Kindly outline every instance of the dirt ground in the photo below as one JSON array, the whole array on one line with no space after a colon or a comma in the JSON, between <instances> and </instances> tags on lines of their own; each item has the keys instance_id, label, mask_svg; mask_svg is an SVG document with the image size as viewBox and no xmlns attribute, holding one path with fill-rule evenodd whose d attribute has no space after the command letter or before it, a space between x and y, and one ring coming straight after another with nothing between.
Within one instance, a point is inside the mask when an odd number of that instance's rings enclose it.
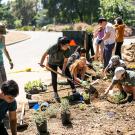
<instances>
[{"instance_id":1,"label":"dirt ground","mask_svg":"<svg viewBox=\"0 0 135 135\"><path fill-rule=\"evenodd\" d=\"M135 135L135 107L135 103L133 102L128 102L124 104L113 104L107 101L106 99L94 98L95 99L91 99L91 103L88 105L85 104L85 109L81 110L79 106L80 102L73 105L70 105L71 119L71 125L67 126L63 126L61 120L60 114L58 111L56 118L48 118L47 121L48 131L50 135ZM26 130L18 132L18 135L23 135L27 134L32 135L36 135L37 131L36 126L33 120L32 114L34 113L34 109L29 109L28 105L26 105L25 115L24 117L24 121L29 124L28 128ZM41 94L32 95L32 99L38 101L46 101L51 105L56 105L59 109L60 105L60 104L55 102L52 97L52 86L48 86L47 91ZM104 80L100 79L98 83L93 86L98 90L98 91L101 95L103 93L105 89L109 86L110 82L110 80ZM58 85L58 88L60 97L64 97L72 93L69 85ZM19 119L19 115L21 111L21 106L19 106L18 111L18 121ZM78 88L79 91L82 88ZM61 80L63 80L62 77Z\"/></svg>"}]
</instances>

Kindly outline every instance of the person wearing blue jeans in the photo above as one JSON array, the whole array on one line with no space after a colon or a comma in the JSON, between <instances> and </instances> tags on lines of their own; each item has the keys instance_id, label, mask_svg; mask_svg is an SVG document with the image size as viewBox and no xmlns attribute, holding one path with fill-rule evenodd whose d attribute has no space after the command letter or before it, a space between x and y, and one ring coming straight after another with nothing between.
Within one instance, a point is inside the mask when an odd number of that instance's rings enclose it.
<instances>
[{"instance_id":1,"label":"person wearing blue jeans","mask_svg":"<svg viewBox=\"0 0 135 135\"><path fill-rule=\"evenodd\" d=\"M115 45L115 43L111 44L109 44L104 46L103 56L104 60L104 67L107 67L108 64L112 55L112 51Z\"/></svg>"},{"instance_id":2,"label":"person wearing blue jeans","mask_svg":"<svg viewBox=\"0 0 135 135\"><path fill-rule=\"evenodd\" d=\"M104 42L104 50L103 54L104 64L104 69L105 69L109 62L110 58L111 58L113 49L115 45L115 30L110 22L109 24L105 18L99 18L98 24L103 28L105 33L102 39L101 38L98 42L99 45L101 42Z\"/></svg>"}]
</instances>

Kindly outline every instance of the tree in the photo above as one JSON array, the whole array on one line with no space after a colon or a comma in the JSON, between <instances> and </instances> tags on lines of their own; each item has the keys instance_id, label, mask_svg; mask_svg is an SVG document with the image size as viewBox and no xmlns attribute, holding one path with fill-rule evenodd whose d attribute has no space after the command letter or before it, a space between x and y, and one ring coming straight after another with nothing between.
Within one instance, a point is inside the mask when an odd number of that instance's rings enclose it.
<instances>
[{"instance_id":1,"label":"tree","mask_svg":"<svg viewBox=\"0 0 135 135\"><path fill-rule=\"evenodd\" d=\"M37 6L38 0L16 0L12 2L12 12L17 19L22 20L22 25L29 25L31 22L34 16L36 15L37 11Z\"/></svg>"},{"instance_id":2,"label":"tree","mask_svg":"<svg viewBox=\"0 0 135 135\"><path fill-rule=\"evenodd\" d=\"M112 21L117 17L122 17L125 21L127 24L129 20L131 20L132 17L134 12L135 12L135 10L133 6L130 2L130 0L110 0L112 1L108 0L102 0L100 1L101 7L101 16L103 16L107 19L111 21Z\"/></svg>"}]
</instances>

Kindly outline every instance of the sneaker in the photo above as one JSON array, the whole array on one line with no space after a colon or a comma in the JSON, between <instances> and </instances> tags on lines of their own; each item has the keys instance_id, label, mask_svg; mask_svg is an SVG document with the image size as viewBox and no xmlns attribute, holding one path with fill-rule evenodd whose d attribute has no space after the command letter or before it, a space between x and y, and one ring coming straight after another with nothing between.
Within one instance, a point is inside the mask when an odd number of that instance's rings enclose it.
<instances>
[{"instance_id":1,"label":"sneaker","mask_svg":"<svg viewBox=\"0 0 135 135\"><path fill-rule=\"evenodd\" d=\"M75 94L76 93L76 89L72 89L72 93Z\"/></svg>"}]
</instances>

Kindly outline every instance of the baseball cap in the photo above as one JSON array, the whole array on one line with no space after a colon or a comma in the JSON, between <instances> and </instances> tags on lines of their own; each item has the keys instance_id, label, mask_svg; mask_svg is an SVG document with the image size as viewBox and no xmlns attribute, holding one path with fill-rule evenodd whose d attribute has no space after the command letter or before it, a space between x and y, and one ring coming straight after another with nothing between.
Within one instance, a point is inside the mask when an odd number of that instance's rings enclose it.
<instances>
[{"instance_id":1,"label":"baseball cap","mask_svg":"<svg viewBox=\"0 0 135 135\"><path fill-rule=\"evenodd\" d=\"M122 67L117 67L115 70L115 74L113 78L113 80L119 80L123 74L124 74L126 70Z\"/></svg>"},{"instance_id":2,"label":"baseball cap","mask_svg":"<svg viewBox=\"0 0 135 135\"><path fill-rule=\"evenodd\" d=\"M120 57L117 55L115 55L111 57L111 59L112 63L116 62L120 60Z\"/></svg>"},{"instance_id":3,"label":"baseball cap","mask_svg":"<svg viewBox=\"0 0 135 135\"><path fill-rule=\"evenodd\" d=\"M98 20L98 23L102 23L103 21L107 21L104 17L100 17Z\"/></svg>"}]
</instances>

